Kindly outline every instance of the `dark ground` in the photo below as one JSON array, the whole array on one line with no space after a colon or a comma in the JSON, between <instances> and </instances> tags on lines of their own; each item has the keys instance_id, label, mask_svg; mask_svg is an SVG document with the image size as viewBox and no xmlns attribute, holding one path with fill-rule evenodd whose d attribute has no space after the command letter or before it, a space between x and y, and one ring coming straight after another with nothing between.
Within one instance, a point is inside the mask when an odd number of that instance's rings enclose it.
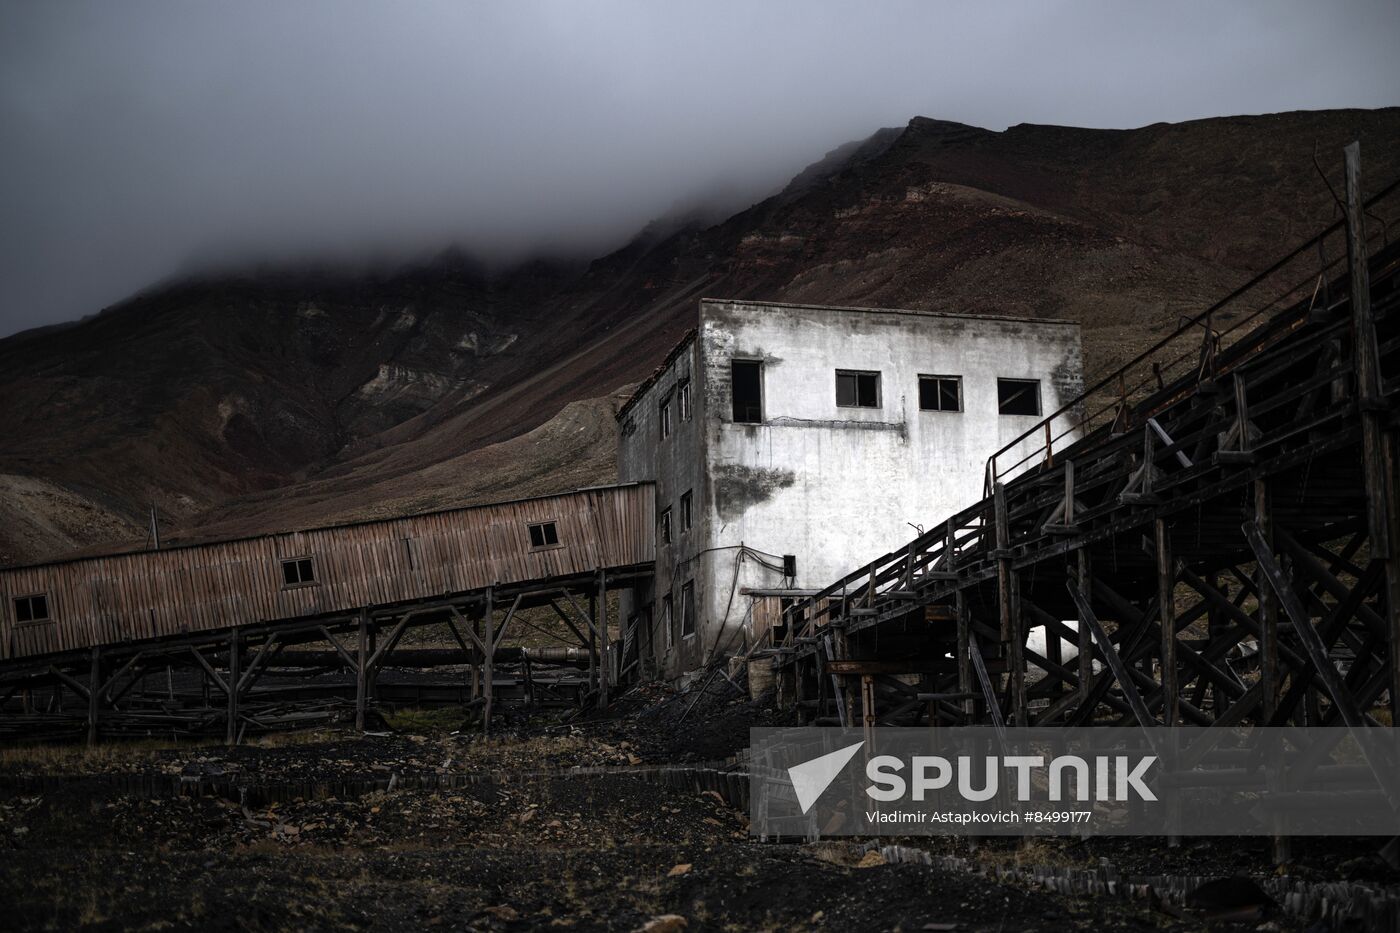
<instances>
[{"instance_id":1,"label":"dark ground","mask_svg":"<svg viewBox=\"0 0 1400 933\"><path fill-rule=\"evenodd\" d=\"M773 844L750 838L746 819L715 795L650 783L625 773L566 775L568 767L719 759L745 745L749 726L773 722L771 711L719 695L687 713L690 700L655 691L626 697L609 718L568 725L517 724L513 732L484 740L473 733L453 734L455 713L389 718L419 732L363 736L342 732L271 736L231 750L219 745L108 745L93 751L56 747L0 750L0 929L77 929L589 929L846 930L1179 930L1200 928L1202 920L1164 914L1143 901L1067 897L934 867L885 863L856 843ZM235 774L248 783L327 782L389 773L512 773L513 780L438 792L400 789L250 807L221 798L137 797L113 792L105 782L111 773ZM1271 870L1263 844L1209 841L1170 851L1144 840L1099 839L1080 844L1041 839L1023 846L1010 840L985 843L974 858L988 864L1039 863L1088 866L1110 857L1123 871L1262 875ZM1320 878L1375 871L1365 847L1305 849L1298 869ZM14 791L15 777L35 774L71 775L62 789L39 792ZM940 854L970 854L961 840L913 841ZM1282 917L1211 928L1294 930Z\"/></svg>"}]
</instances>

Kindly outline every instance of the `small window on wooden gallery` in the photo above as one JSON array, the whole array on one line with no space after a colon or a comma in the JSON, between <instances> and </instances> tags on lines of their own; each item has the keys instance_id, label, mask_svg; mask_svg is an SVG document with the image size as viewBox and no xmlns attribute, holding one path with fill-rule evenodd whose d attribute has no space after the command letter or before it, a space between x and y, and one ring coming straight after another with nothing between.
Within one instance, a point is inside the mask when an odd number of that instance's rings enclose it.
<instances>
[{"instance_id":1,"label":"small window on wooden gallery","mask_svg":"<svg viewBox=\"0 0 1400 933\"><path fill-rule=\"evenodd\" d=\"M281 564L284 581L284 586L290 587L310 584L315 582L315 572L313 559L309 557L282 559Z\"/></svg>"},{"instance_id":2,"label":"small window on wooden gallery","mask_svg":"<svg viewBox=\"0 0 1400 933\"><path fill-rule=\"evenodd\" d=\"M680 526L682 533L691 530L693 522L693 498L691 490L682 495L680 502Z\"/></svg>"},{"instance_id":3,"label":"small window on wooden gallery","mask_svg":"<svg viewBox=\"0 0 1400 933\"><path fill-rule=\"evenodd\" d=\"M659 432L662 439L668 438L671 434L672 430L672 424L671 420L672 414L671 400L668 396L666 400L660 403L659 412Z\"/></svg>"},{"instance_id":4,"label":"small window on wooden gallery","mask_svg":"<svg viewBox=\"0 0 1400 933\"><path fill-rule=\"evenodd\" d=\"M558 546L559 542L556 522L533 523L528 526L532 550Z\"/></svg>"},{"instance_id":5,"label":"small window on wooden gallery","mask_svg":"<svg viewBox=\"0 0 1400 933\"><path fill-rule=\"evenodd\" d=\"M16 623L41 622L51 621L47 593L42 593L18 597L13 600Z\"/></svg>"},{"instance_id":6,"label":"small window on wooden gallery","mask_svg":"<svg viewBox=\"0 0 1400 933\"><path fill-rule=\"evenodd\" d=\"M672 540L672 513L670 508L666 508L661 514L660 519L660 530L661 542L668 545Z\"/></svg>"},{"instance_id":7,"label":"small window on wooden gallery","mask_svg":"<svg viewBox=\"0 0 1400 933\"><path fill-rule=\"evenodd\" d=\"M962 410L961 387L961 376L919 375L919 404L921 410L928 411L958 412Z\"/></svg>"},{"instance_id":8,"label":"small window on wooden gallery","mask_svg":"<svg viewBox=\"0 0 1400 933\"><path fill-rule=\"evenodd\" d=\"M676 395L677 401L679 418L682 423L689 422L691 418L691 385L688 379L679 384Z\"/></svg>"},{"instance_id":9,"label":"small window on wooden gallery","mask_svg":"<svg viewBox=\"0 0 1400 933\"><path fill-rule=\"evenodd\" d=\"M838 407L879 408L880 404L879 390L880 376L878 372L836 370L836 400Z\"/></svg>"},{"instance_id":10,"label":"small window on wooden gallery","mask_svg":"<svg viewBox=\"0 0 1400 933\"><path fill-rule=\"evenodd\" d=\"M1036 380L1029 380L1000 378L997 380L999 413L1003 415L1024 415L1039 416L1041 412L1040 399L1040 382Z\"/></svg>"},{"instance_id":11,"label":"small window on wooden gallery","mask_svg":"<svg viewBox=\"0 0 1400 933\"><path fill-rule=\"evenodd\" d=\"M682 585L681 597L682 601L681 634L683 638L695 635L696 626L695 619L696 611L693 581L688 581Z\"/></svg>"}]
</instances>

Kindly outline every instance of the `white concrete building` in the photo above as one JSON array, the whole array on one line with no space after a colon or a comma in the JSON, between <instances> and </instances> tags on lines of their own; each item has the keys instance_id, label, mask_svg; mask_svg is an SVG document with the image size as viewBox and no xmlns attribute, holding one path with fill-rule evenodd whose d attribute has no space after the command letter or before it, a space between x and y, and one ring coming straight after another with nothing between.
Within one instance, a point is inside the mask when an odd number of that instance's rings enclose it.
<instances>
[{"instance_id":1,"label":"white concrete building","mask_svg":"<svg viewBox=\"0 0 1400 933\"><path fill-rule=\"evenodd\" d=\"M697 326L620 410L619 480L656 482L657 564L654 592L637 592L621 617L636 613L642 663L673 678L745 647L749 604L741 589L821 588L981 498L987 457L1080 393L1082 378L1079 325L1061 321L702 299ZM1039 437L1026 441L1027 451L1039 447Z\"/></svg>"}]
</instances>

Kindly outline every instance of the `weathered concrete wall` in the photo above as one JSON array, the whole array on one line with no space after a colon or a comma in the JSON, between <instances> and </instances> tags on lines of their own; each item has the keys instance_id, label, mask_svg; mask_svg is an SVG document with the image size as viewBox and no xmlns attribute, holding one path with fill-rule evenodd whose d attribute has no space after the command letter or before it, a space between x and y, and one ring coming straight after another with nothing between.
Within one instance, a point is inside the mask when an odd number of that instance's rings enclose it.
<instances>
[{"instance_id":1,"label":"weathered concrete wall","mask_svg":"<svg viewBox=\"0 0 1400 933\"><path fill-rule=\"evenodd\" d=\"M619 613L624 620L650 603L652 616L647 638L642 639L643 651L650 654L650 662L671 677L702 664L709 646L702 643L700 615L701 594L710 588L705 565L695 558L704 546L703 506L704 435L700 427L704 374L697 365L697 345L692 343L679 349L630 406L619 423L619 475L656 477L657 557L654 587L623 602ZM692 581L696 592L696 634L684 638L681 633L682 586ZM689 531L682 530L680 516L681 498L687 492L692 492L694 524ZM683 421L679 407L678 388L689 379L691 390L691 416ZM671 436L661 439L661 404L669 400L671 407ZM661 542L661 515L669 507L672 518L672 540L669 545ZM663 596L670 594L674 613L665 617Z\"/></svg>"},{"instance_id":2,"label":"weathered concrete wall","mask_svg":"<svg viewBox=\"0 0 1400 933\"><path fill-rule=\"evenodd\" d=\"M708 467L710 548L739 543L772 554L797 555L796 587L818 588L888 551L982 497L986 457L1038 422L1039 417L998 415L997 377L1041 380L1041 412L1052 412L1082 389L1078 326L1055 322L704 301L699 336L706 387L704 428ZM756 425L732 423L729 400L730 360L737 356L764 360L764 422ZM879 408L837 407L835 382L837 369L880 372ZM963 406L960 412L920 411L917 379L921 374L961 376ZM755 562L743 563L739 586L776 586L781 575ZM724 618L729 586L709 589L704 619L714 627Z\"/></svg>"},{"instance_id":3,"label":"weathered concrete wall","mask_svg":"<svg viewBox=\"0 0 1400 933\"><path fill-rule=\"evenodd\" d=\"M655 480L658 515L688 488L695 491L696 524L689 538L668 550L658 544L658 587L673 586L678 613L682 581L695 579L700 635L667 654L663 667L673 677L699 664L708 652L727 653L743 646L741 627L748 604L738 588L782 586L781 554L796 554L798 588L820 588L981 498L987 457L1039 421L1040 417L998 414L997 378L1039 379L1041 411L1047 415L1079 393L1082 380L1078 326L1062 322L740 302L702 301L698 337L631 409L637 431L622 439L621 480ZM732 421L730 364L735 357L763 360L763 420L759 425ZM655 433L658 403L685 371L691 375L695 417L664 444ZM837 407L836 370L879 372L881 402L877 408ZM920 411L919 375L961 376L961 412ZM1042 443L1039 434L1025 442L1027 452Z\"/></svg>"}]
</instances>

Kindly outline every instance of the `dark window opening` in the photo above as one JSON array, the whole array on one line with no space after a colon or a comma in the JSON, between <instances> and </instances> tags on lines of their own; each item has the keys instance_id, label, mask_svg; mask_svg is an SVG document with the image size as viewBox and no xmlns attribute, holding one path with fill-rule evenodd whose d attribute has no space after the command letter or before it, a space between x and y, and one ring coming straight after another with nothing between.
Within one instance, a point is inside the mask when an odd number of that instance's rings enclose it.
<instances>
[{"instance_id":1,"label":"dark window opening","mask_svg":"<svg viewBox=\"0 0 1400 933\"><path fill-rule=\"evenodd\" d=\"M16 622L35 622L48 621L50 617L47 600L47 594L36 594L31 596L18 597L13 600L15 611Z\"/></svg>"},{"instance_id":2,"label":"dark window opening","mask_svg":"<svg viewBox=\"0 0 1400 933\"><path fill-rule=\"evenodd\" d=\"M535 549L557 546L559 542L556 522L545 522L528 525L531 545Z\"/></svg>"},{"instance_id":3,"label":"dark window opening","mask_svg":"<svg viewBox=\"0 0 1400 933\"><path fill-rule=\"evenodd\" d=\"M687 380L680 383L677 393L679 416L681 422L686 422L690 421L692 412L691 405L691 388L690 381Z\"/></svg>"},{"instance_id":4,"label":"dark window opening","mask_svg":"<svg viewBox=\"0 0 1400 933\"><path fill-rule=\"evenodd\" d=\"M762 398L762 362L753 360L733 360L731 377L733 410L733 420L738 423L761 423L763 419Z\"/></svg>"},{"instance_id":5,"label":"dark window opening","mask_svg":"<svg viewBox=\"0 0 1400 933\"><path fill-rule=\"evenodd\" d=\"M659 411L660 435L662 439L668 438L671 434L671 407L670 400L668 399L661 403Z\"/></svg>"},{"instance_id":6,"label":"dark window opening","mask_svg":"<svg viewBox=\"0 0 1400 933\"><path fill-rule=\"evenodd\" d=\"M921 410L932 411L958 412L962 410L961 389L961 378L957 376L921 376L919 378L919 402Z\"/></svg>"},{"instance_id":7,"label":"dark window opening","mask_svg":"<svg viewBox=\"0 0 1400 933\"><path fill-rule=\"evenodd\" d=\"M693 499L692 492L688 491L682 495L680 502L680 524L682 532L688 531L692 528L693 520Z\"/></svg>"},{"instance_id":8,"label":"dark window opening","mask_svg":"<svg viewBox=\"0 0 1400 933\"><path fill-rule=\"evenodd\" d=\"M836 399L838 407L851 407L874 408L880 407L879 392L879 372L863 372L838 370L836 374Z\"/></svg>"},{"instance_id":9,"label":"dark window opening","mask_svg":"<svg viewBox=\"0 0 1400 933\"><path fill-rule=\"evenodd\" d=\"M281 563L285 586L294 586L315 583L313 559L309 557L283 560Z\"/></svg>"},{"instance_id":10,"label":"dark window opening","mask_svg":"<svg viewBox=\"0 0 1400 933\"><path fill-rule=\"evenodd\" d=\"M673 599L670 593L663 595L662 608L662 620L666 635L666 643L668 647L672 644L674 640L673 623L674 619L673 610Z\"/></svg>"},{"instance_id":11,"label":"dark window opening","mask_svg":"<svg viewBox=\"0 0 1400 933\"><path fill-rule=\"evenodd\" d=\"M1040 384L1038 380L1027 380L998 378L998 397L999 413L1003 415L1028 415L1037 416L1041 414L1040 397Z\"/></svg>"},{"instance_id":12,"label":"dark window opening","mask_svg":"<svg viewBox=\"0 0 1400 933\"><path fill-rule=\"evenodd\" d=\"M661 540L663 544L669 544L672 540L672 518L671 509L667 508L661 513L660 520L660 524Z\"/></svg>"},{"instance_id":13,"label":"dark window opening","mask_svg":"<svg viewBox=\"0 0 1400 933\"><path fill-rule=\"evenodd\" d=\"M695 634L695 602L693 581L688 581L682 585L682 606L681 633L682 637L687 637Z\"/></svg>"}]
</instances>

